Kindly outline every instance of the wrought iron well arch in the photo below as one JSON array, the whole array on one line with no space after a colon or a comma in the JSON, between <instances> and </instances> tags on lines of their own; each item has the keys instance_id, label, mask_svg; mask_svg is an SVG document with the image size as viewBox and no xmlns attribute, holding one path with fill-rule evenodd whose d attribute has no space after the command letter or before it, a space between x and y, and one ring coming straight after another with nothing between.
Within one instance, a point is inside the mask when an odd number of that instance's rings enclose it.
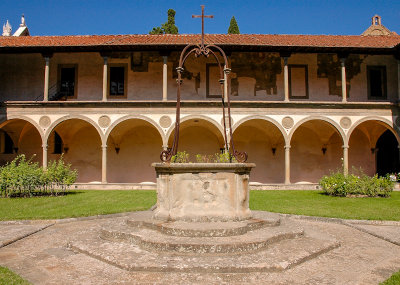
<instances>
[{"instance_id":1,"label":"wrought iron well arch","mask_svg":"<svg viewBox=\"0 0 400 285\"><path fill-rule=\"evenodd\" d=\"M232 136L232 127L230 109L230 100L229 95L227 92L227 87L228 77L231 70L229 67L228 61L225 53L221 48L213 44L204 45L204 17L213 18L213 16L204 16L204 5L201 5L202 9L202 15L198 16L192 15L193 18L202 17L202 25L201 44L188 44L181 53L179 61L179 66L176 68L178 76L177 81L178 86L177 91L176 117L175 126L175 133L172 147L161 152L160 159L164 162L169 162L174 154L176 155L178 148L180 121L181 96L182 74L184 70L184 64L188 57L193 54L196 58L202 56L208 58L211 54L216 61L219 68L220 77L219 82L221 85L223 117L224 133L225 151L229 151L230 154L235 157L238 162L245 162L248 156L246 152L240 152L235 149ZM218 52L222 56L224 63L223 67L217 55ZM228 141L228 137L226 123L226 118L228 118L229 132L229 144Z\"/></svg>"}]
</instances>

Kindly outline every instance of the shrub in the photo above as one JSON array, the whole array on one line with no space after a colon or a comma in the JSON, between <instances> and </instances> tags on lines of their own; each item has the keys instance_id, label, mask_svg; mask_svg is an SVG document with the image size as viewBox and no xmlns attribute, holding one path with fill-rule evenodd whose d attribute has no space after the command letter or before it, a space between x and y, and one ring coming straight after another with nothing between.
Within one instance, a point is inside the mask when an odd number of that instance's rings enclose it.
<instances>
[{"instance_id":1,"label":"shrub","mask_svg":"<svg viewBox=\"0 0 400 285\"><path fill-rule=\"evenodd\" d=\"M340 196L344 197L353 195L358 196L381 197L389 197L391 192L393 191L394 182L389 175L385 177L379 177L375 175L371 177L361 173L360 176L354 174L350 174L346 176L341 172L337 171L328 176L323 176L319 182L319 183L322 188L328 195L335 196Z\"/></svg>"},{"instance_id":2,"label":"shrub","mask_svg":"<svg viewBox=\"0 0 400 285\"><path fill-rule=\"evenodd\" d=\"M19 155L11 162L0 168L0 196L5 197L30 197L34 195L41 195L45 194L56 195L60 192L65 193L69 186L76 181L77 175L76 170L71 170L71 166L64 163L62 157L57 161L51 162L47 170L45 170L36 163L31 162L32 158L27 161L25 155Z\"/></svg>"},{"instance_id":3,"label":"shrub","mask_svg":"<svg viewBox=\"0 0 400 285\"><path fill-rule=\"evenodd\" d=\"M172 155L171 162L174 163L188 163L190 155L185 151L181 152L177 152L177 154L173 156Z\"/></svg>"}]
</instances>

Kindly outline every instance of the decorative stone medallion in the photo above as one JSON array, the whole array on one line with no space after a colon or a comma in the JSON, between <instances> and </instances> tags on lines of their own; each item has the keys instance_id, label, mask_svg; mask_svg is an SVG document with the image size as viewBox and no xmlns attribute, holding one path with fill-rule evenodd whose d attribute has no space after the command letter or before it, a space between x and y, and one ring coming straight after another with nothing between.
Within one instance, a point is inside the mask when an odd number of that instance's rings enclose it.
<instances>
[{"instance_id":1,"label":"decorative stone medallion","mask_svg":"<svg viewBox=\"0 0 400 285\"><path fill-rule=\"evenodd\" d=\"M110 125L111 121L111 120L108 116L104 115L102 116L98 119L98 124L101 126L99 127L106 128Z\"/></svg>"},{"instance_id":2,"label":"decorative stone medallion","mask_svg":"<svg viewBox=\"0 0 400 285\"><path fill-rule=\"evenodd\" d=\"M227 116L226 119L226 127L229 128L229 121ZM231 125L233 126L234 125L234 121L231 117ZM222 117L221 120L221 125L224 126L224 122Z\"/></svg>"},{"instance_id":3,"label":"decorative stone medallion","mask_svg":"<svg viewBox=\"0 0 400 285\"><path fill-rule=\"evenodd\" d=\"M292 128L294 124L294 120L290 117L284 117L282 120L282 124L284 128L288 129Z\"/></svg>"},{"instance_id":4,"label":"decorative stone medallion","mask_svg":"<svg viewBox=\"0 0 400 285\"><path fill-rule=\"evenodd\" d=\"M160 124L162 128L167 128L171 125L172 121L170 117L168 116L164 116L166 115L162 116L159 120L159 124Z\"/></svg>"},{"instance_id":5,"label":"decorative stone medallion","mask_svg":"<svg viewBox=\"0 0 400 285\"><path fill-rule=\"evenodd\" d=\"M347 117L343 117L342 119L341 117L340 123L341 127L345 129L348 129L351 125L352 124L351 119Z\"/></svg>"},{"instance_id":6,"label":"decorative stone medallion","mask_svg":"<svg viewBox=\"0 0 400 285\"><path fill-rule=\"evenodd\" d=\"M397 126L400 126L400 116L396 118L395 122Z\"/></svg>"},{"instance_id":7,"label":"decorative stone medallion","mask_svg":"<svg viewBox=\"0 0 400 285\"><path fill-rule=\"evenodd\" d=\"M44 128L50 127L49 126L51 123L51 119L47 116L42 116L39 120L39 125Z\"/></svg>"}]
</instances>

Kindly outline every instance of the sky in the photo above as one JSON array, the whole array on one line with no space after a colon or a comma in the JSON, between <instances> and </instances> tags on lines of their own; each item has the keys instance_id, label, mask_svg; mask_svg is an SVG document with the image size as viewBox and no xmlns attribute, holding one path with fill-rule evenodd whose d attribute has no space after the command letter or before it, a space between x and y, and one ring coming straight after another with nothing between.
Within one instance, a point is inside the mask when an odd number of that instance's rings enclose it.
<instances>
[{"instance_id":1,"label":"sky","mask_svg":"<svg viewBox=\"0 0 400 285\"><path fill-rule=\"evenodd\" d=\"M370 26L372 16L378 13L382 18L382 24L390 30L400 34L400 0L365 0L361 1L347 0L271 0L267 1L255 0L240 1L236 0L223 1L217 0L210 1L184 0L173 1L153 0L56 0L18 0L10 1L2 0L0 4L0 25L9 20L14 32L19 27L21 14L24 14L31 35L81 35L124 34L147 34L153 27L158 26L167 21L167 10L171 8L176 11L176 23L180 34L201 33L201 19L192 19L192 14L202 14L200 5L205 4L205 15L214 15L214 19L205 19L205 32L212 34L222 34L227 33L231 17L235 15L241 34L319 34L342 35L359 35Z\"/></svg>"}]
</instances>

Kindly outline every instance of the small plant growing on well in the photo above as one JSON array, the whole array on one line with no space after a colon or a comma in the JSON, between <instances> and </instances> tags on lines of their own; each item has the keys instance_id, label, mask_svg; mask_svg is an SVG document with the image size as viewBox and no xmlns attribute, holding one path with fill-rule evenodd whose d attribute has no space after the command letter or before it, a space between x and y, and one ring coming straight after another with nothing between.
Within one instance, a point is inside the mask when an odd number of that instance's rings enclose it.
<instances>
[{"instance_id":1,"label":"small plant growing on well","mask_svg":"<svg viewBox=\"0 0 400 285\"><path fill-rule=\"evenodd\" d=\"M190 155L185 151L181 151L183 152L177 152L177 154L173 156L172 155L171 162L174 163L186 163L190 162Z\"/></svg>"}]
</instances>

